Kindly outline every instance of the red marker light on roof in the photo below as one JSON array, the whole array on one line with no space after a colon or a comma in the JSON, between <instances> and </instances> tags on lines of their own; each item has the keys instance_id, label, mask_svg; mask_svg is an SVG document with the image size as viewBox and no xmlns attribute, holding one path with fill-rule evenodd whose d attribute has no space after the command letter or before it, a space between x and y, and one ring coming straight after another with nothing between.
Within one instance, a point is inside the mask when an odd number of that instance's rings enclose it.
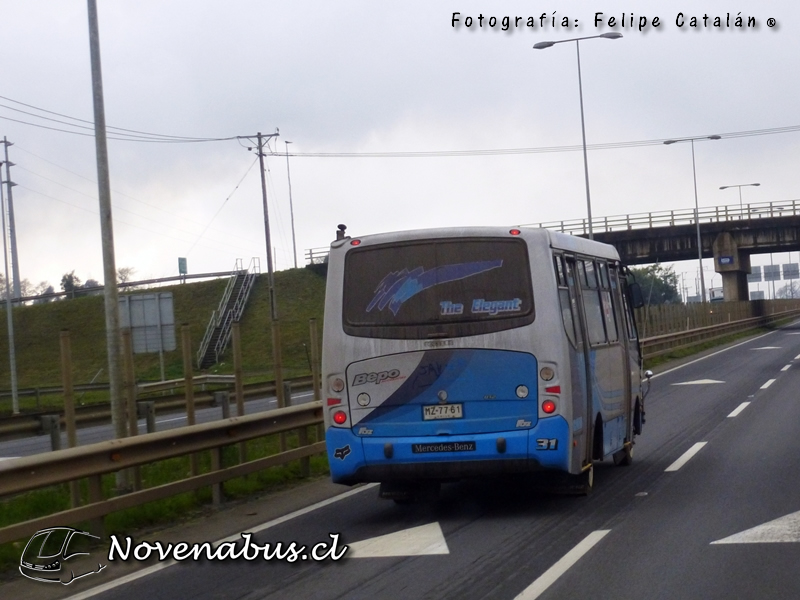
<instances>
[{"instance_id":1,"label":"red marker light on roof","mask_svg":"<svg viewBox=\"0 0 800 600\"><path fill-rule=\"evenodd\" d=\"M518 229L512 229L508 232L512 235L516 236L521 234L521 231Z\"/></svg>"},{"instance_id":2,"label":"red marker light on roof","mask_svg":"<svg viewBox=\"0 0 800 600\"><path fill-rule=\"evenodd\" d=\"M347 416L345 412L343 411L337 411L337 412L333 414L333 420L336 424L341 425L343 425L347 420Z\"/></svg>"},{"instance_id":3,"label":"red marker light on roof","mask_svg":"<svg viewBox=\"0 0 800 600\"><path fill-rule=\"evenodd\" d=\"M350 242L350 245L355 246L357 246L361 244L361 241L357 239L355 239Z\"/></svg>"},{"instance_id":4,"label":"red marker light on roof","mask_svg":"<svg viewBox=\"0 0 800 600\"><path fill-rule=\"evenodd\" d=\"M542 403L542 410L547 414L551 414L555 412L556 408L556 403L551 400L547 400Z\"/></svg>"}]
</instances>

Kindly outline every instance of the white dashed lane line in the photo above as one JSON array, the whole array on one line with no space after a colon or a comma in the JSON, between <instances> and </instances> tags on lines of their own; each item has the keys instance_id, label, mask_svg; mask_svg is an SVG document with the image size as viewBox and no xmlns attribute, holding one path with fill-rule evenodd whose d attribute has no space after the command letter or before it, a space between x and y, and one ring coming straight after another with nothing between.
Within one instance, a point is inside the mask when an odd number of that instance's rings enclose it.
<instances>
[{"instance_id":1,"label":"white dashed lane line","mask_svg":"<svg viewBox=\"0 0 800 600\"><path fill-rule=\"evenodd\" d=\"M749 406L750 402L743 402L733 411L728 415L728 418L732 418L738 416L743 410Z\"/></svg>"},{"instance_id":2,"label":"white dashed lane line","mask_svg":"<svg viewBox=\"0 0 800 600\"><path fill-rule=\"evenodd\" d=\"M517 600L533 600L537 598L544 592L562 575L568 570L610 532L610 530L598 530L591 533L544 573L527 588L514 599Z\"/></svg>"},{"instance_id":3,"label":"white dashed lane line","mask_svg":"<svg viewBox=\"0 0 800 600\"><path fill-rule=\"evenodd\" d=\"M791 364L787 364L780 370L783 372L787 371L791 368Z\"/></svg>"},{"instance_id":4,"label":"white dashed lane line","mask_svg":"<svg viewBox=\"0 0 800 600\"><path fill-rule=\"evenodd\" d=\"M696 454L708 443L706 442L699 442L695 444L679 458L668 467L665 470L665 472L673 472L679 470L683 466Z\"/></svg>"},{"instance_id":5,"label":"white dashed lane line","mask_svg":"<svg viewBox=\"0 0 800 600\"><path fill-rule=\"evenodd\" d=\"M760 389L764 390L765 389L769 388L775 381L775 379L770 379L762 385Z\"/></svg>"}]
</instances>

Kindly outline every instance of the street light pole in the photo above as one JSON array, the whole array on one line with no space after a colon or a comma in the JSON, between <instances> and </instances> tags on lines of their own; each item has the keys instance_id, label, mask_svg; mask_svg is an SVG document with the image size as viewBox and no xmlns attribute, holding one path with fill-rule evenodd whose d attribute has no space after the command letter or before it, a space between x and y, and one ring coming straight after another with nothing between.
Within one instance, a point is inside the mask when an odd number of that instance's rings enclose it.
<instances>
[{"instance_id":1,"label":"street light pole","mask_svg":"<svg viewBox=\"0 0 800 600\"><path fill-rule=\"evenodd\" d=\"M743 209L742 194L741 187L756 186L754 187L760 186L760 183L751 183L749 184L742 184L722 186L718 189L722 190L730 188L738 188L740 203L740 211L743 215Z\"/></svg>"},{"instance_id":2,"label":"street light pole","mask_svg":"<svg viewBox=\"0 0 800 600\"><path fill-rule=\"evenodd\" d=\"M694 213L696 229L699 269L701 288L701 302L706 303L706 290L703 271L702 258L702 250L701 233L699 219L699 208L696 177L696 167L694 147L694 141L707 139L712 140L719 140L722 136L716 135L689 138L675 139L663 141L665 145L681 142L690 141L692 152L693 178L694 186L695 208Z\"/></svg>"},{"instance_id":3,"label":"street light pole","mask_svg":"<svg viewBox=\"0 0 800 600\"><path fill-rule=\"evenodd\" d=\"M287 168L288 186L290 209L290 215L292 235L293 252L294 268L297 269L297 259L296 246L295 229L293 213L292 191L289 164L289 158L288 145L292 143L291 141L285 141Z\"/></svg>"},{"instance_id":4,"label":"street light pole","mask_svg":"<svg viewBox=\"0 0 800 600\"><path fill-rule=\"evenodd\" d=\"M586 199L587 205L588 233L589 239L593 239L592 217L589 178L586 137L585 130L585 122L582 89L582 84L579 43L581 40L598 38L613 39L621 38L623 34L613 32L601 34L601 35L576 38L565 40L539 42L532 47L535 49L545 49L559 43L575 41L576 43L580 109L581 119L582 145L584 167Z\"/></svg>"}]
</instances>

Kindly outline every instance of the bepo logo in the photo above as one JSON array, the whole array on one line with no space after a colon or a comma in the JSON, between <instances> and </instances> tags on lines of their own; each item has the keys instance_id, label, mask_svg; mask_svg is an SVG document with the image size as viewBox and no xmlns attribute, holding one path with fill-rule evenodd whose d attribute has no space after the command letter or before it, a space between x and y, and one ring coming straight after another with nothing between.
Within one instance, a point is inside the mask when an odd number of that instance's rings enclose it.
<instances>
[{"instance_id":1,"label":"bepo logo","mask_svg":"<svg viewBox=\"0 0 800 600\"><path fill-rule=\"evenodd\" d=\"M352 384L353 386L357 386L369 383L380 384L385 381L395 379L400 376L400 372L397 368L392 370L368 373L361 373L354 376Z\"/></svg>"}]
</instances>

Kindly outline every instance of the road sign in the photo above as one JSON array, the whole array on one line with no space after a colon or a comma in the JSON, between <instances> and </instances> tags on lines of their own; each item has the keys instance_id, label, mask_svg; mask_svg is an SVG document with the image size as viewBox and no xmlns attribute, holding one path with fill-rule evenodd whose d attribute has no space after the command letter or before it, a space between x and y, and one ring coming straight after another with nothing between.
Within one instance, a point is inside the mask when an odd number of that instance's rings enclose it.
<instances>
[{"instance_id":1,"label":"road sign","mask_svg":"<svg viewBox=\"0 0 800 600\"><path fill-rule=\"evenodd\" d=\"M796 279L800 279L800 271L798 263L789 263L783 265L783 278L791 280Z\"/></svg>"},{"instance_id":2,"label":"road sign","mask_svg":"<svg viewBox=\"0 0 800 600\"><path fill-rule=\"evenodd\" d=\"M764 281L778 281L781 279L780 272L780 265L766 265L763 267L764 275Z\"/></svg>"},{"instance_id":3,"label":"road sign","mask_svg":"<svg viewBox=\"0 0 800 600\"><path fill-rule=\"evenodd\" d=\"M128 295L120 296L120 326L125 329L130 327L134 353L143 353L171 351L176 349L174 312L173 307L173 297L171 292Z\"/></svg>"},{"instance_id":4,"label":"road sign","mask_svg":"<svg viewBox=\"0 0 800 600\"><path fill-rule=\"evenodd\" d=\"M184 257L179 257L178 260L179 271L179 275L184 275L188 274L187 261L188 260Z\"/></svg>"},{"instance_id":5,"label":"road sign","mask_svg":"<svg viewBox=\"0 0 800 600\"><path fill-rule=\"evenodd\" d=\"M762 272L760 266L753 266L751 273L747 275L747 280L750 284L750 282L762 282Z\"/></svg>"}]
</instances>

